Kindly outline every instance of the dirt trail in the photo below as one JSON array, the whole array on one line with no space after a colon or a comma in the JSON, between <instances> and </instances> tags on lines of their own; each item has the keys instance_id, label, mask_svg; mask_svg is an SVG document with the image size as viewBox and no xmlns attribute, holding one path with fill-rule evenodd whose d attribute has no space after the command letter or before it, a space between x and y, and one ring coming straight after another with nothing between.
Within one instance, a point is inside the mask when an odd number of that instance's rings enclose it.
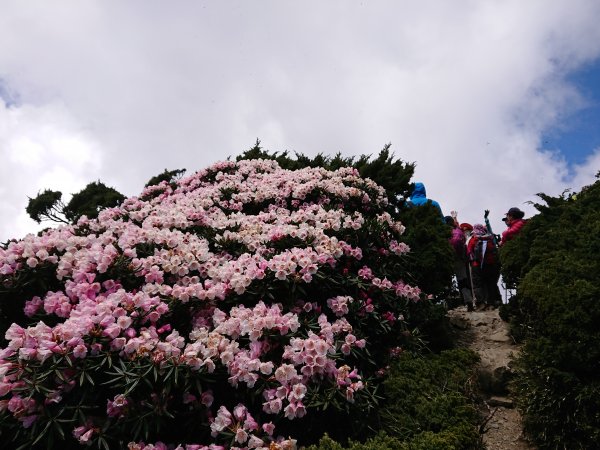
<instances>
[{"instance_id":1,"label":"dirt trail","mask_svg":"<svg viewBox=\"0 0 600 450\"><path fill-rule=\"evenodd\" d=\"M481 359L479 366L478 379L483 397L481 412L484 418L483 431L483 440L488 450L533 450L536 448L525 440L522 432L521 417L507 391L507 383L511 374L511 361L513 354L518 354L519 348L508 333L508 324L500 319L497 310L468 312L466 307L458 307L447 312L452 324L459 331L459 343L472 349L480 355Z\"/></svg>"}]
</instances>

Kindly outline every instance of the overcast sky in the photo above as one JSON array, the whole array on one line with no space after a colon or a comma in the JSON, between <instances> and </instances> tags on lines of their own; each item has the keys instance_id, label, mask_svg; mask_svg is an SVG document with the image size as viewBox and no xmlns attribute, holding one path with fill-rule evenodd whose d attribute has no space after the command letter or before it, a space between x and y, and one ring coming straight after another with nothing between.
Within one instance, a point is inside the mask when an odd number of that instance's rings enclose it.
<instances>
[{"instance_id":1,"label":"overcast sky","mask_svg":"<svg viewBox=\"0 0 600 450\"><path fill-rule=\"evenodd\" d=\"M98 179L129 196L138 194L146 181L166 168L196 170L249 149L259 137L265 149L315 153L375 154L388 142L398 158L417 164L415 181L424 181L430 197L439 201L445 213L458 209L460 221L480 222L484 208L491 209L495 231L502 231L500 219L512 205L534 213L528 203L539 192L554 194L592 183L600 167L600 146L590 138L575 150L563 138L550 143L546 136L577 135L575 116L598 107L599 97L593 98L594 78L583 87L577 74L600 66L600 2L571 0L461 1L189 1L14 1L0 3L0 242L41 228L24 213L27 199L47 187L70 195Z\"/></svg>"}]
</instances>

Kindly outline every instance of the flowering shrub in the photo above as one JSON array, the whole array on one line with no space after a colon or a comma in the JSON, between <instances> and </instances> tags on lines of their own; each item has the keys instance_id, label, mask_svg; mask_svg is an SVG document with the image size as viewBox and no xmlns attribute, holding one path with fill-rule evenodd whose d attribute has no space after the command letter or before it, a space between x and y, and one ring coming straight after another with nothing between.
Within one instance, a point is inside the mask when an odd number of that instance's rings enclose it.
<instances>
[{"instance_id":1,"label":"flowering shrub","mask_svg":"<svg viewBox=\"0 0 600 450\"><path fill-rule=\"evenodd\" d=\"M403 241L404 226L388 213L386 191L351 168L283 170L272 160L221 162L170 185L164 181L123 202L121 206L102 211L96 220L83 217L76 223L6 244L0 251L0 305L5 346L0 352L0 432L17 446L33 447L66 440L67 448L88 445L109 448L175 448L188 449L253 448L286 449L296 446L292 437L311 441L310 426L326 418L376 407L376 391L391 355L414 342L409 328L410 305L424 300L425 295L409 282L405 261L411 248Z\"/></svg>"}]
</instances>

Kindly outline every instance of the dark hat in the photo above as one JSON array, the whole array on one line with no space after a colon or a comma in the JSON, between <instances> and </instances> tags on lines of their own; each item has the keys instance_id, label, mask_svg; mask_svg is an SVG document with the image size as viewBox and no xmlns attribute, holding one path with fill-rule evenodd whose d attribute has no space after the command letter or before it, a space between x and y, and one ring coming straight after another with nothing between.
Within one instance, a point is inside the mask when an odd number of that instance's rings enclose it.
<instances>
[{"instance_id":1,"label":"dark hat","mask_svg":"<svg viewBox=\"0 0 600 450\"><path fill-rule=\"evenodd\" d=\"M516 219L521 219L524 217L525 213L518 208L516 207L511 207L505 215L506 216L510 216ZM501 220L506 221L506 217Z\"/></svg>"},{"instance_id":2,"label":"dark hat","mask_svg":"<svg viewBox=\"0 0 600 450\"><path fill-rule=\"evenodd\" d=\"M445 215L444 220L447 225L452 225L453 227L455 223L453 217L451 216L446 216Z\"/></svg>"}]
</instances>

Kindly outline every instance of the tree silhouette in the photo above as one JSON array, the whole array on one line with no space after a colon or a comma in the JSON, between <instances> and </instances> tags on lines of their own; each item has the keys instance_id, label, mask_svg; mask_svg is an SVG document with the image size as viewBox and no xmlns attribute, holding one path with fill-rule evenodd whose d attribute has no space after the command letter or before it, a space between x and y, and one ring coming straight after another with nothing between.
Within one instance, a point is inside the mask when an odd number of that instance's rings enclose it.
<instances>
[{"instance_id":1,"label":"tree silhouette","mask_svg":"<svg viewBox=\"0 0 600 450\"><path fill-rule=\"evenodd\" d=\"M121 193L99 181L88 184L83 190L73 195L69 203L65 205L62 201L62 192L48 189L45 190L34 198L30 198L27 206L26 211L31 218L40 224L43 221L50 221L67 224L74 224L81 216L85 215L89 218L96 218L101 210L110 207L118 206L125 198Z\"/></svg>"},{"instance_id":2,"label":"tree silhouette","mask_svg":"<svg viewBox=\"0 0 600 450\"><path fill-rule=\"evenodd\" d=\"M64 211L65 206L62 200L62 193L59 191L53 191L49 189L46 189L34 198L29 198L28 206L26 208L26 212L32 219L38 223L40 223L45 220L61 223L69 223L64 215Z\"/></svg>"},{"instance_id":3,"label":"tree silhouette","mask_svg":"<svg viewBox=\"0 0 600 450\"><path fill-rule=\"evenodd\" d=\"M186 171L186 169L178 169L170 171L166 169L161 173L153 177L145 184L145 188L146 187L159 184L163 181L165 181L170 184L174 183L177 180L181 178Z\"/></svg>"},{"instance_id":4,"label":"tree silhouette","mask_svg":"<svg viewBox=\"0 0 600 450\"><path fill-rule=\"evenodd\" d=\"M64 209L64 213L67 219L72 223L76 223L81 216L85 215L89 218L96 218L99 212L103 209L117 206L125 200L125 196L111 187L106 186L102 182L98 181L90 183L81 191L73 195L70 201Z\"/></svg>"}]
</instances>

